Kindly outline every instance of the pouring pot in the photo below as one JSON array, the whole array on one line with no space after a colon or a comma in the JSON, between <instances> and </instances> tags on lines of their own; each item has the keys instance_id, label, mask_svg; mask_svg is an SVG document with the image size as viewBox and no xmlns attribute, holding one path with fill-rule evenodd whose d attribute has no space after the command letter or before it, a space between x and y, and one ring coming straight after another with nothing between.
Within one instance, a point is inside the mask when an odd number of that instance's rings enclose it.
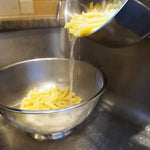
<instances>
[{"instance_id":1,"label":"pouring pot","mask_svg":"<svg viewBox=\"0 0 150 150\"><path fill-rule=\"evenodd\" d=\"M136 0L121 0L123 4L119 10L101 27L91 34L88 37L102 44L106 45L110 47L121 47L131 45L139 42L143 39L149 36L150 32L150 9L140 2ZM72 15L72 14L77 13L81 13L84 9L86 4L91 2L92 1L88 1L82 0L82 2L79 0L73 1L75 0L66 0L65 21L68 22ZM96 3L98 1L96 0L92 2ZM99 3L100 3L104 0L100 0Z\"/></svg>"}]
</instances>

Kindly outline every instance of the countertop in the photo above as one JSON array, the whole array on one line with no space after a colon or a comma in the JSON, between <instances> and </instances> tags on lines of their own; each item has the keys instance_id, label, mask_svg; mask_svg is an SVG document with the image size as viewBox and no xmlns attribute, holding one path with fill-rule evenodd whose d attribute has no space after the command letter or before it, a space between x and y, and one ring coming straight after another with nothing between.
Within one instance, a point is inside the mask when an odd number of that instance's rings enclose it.
<instances>
[{"instance_id":1,"label":"countertop","mask_svg":"<svg viewBox=\"0 0 150 150\"><path fill-rule=\"evenodd\" d=\"M60 26L64 26L64 19L62 14L62 18L61 16L60 20L56 20L55 16L51 17L53 16L45 15L40 15L38 16L19 17L13 17L8 19L6 18L0 18L0 31L3 32L1 31L17 30L26 29L41 28L45 28L57 26L59 27ZM148 0L138 0L142 2L146 5L146 6L150 8L150 1ZM63 4L63 7L61 11L63 12L64 6Z\"/></svg>"}]
</instances>

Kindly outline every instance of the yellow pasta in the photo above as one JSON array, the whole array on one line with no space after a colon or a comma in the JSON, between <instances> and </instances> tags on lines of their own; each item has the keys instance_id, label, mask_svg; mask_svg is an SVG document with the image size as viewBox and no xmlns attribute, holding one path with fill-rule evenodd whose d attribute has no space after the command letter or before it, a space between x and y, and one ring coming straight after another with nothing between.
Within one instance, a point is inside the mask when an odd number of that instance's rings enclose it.
<instances>
[{"instance_id":1,"label":"yellow pasta","mask_svg":"<svg viewBox=\"0 0 150 150\"><path fill-rule=\"evenodd\" d=\"M42 91L38 91L37 88L35 88L28 93L27 97L24 98L21 104L20 109L27 110L45 110L58 109L68 107L74 105L76 105L82 102L83 100L74 93L71 93L71 97L69 91L69 87L68 87L65 89L59 89L58 85L54 86L56 87L51 87L50 89L46 89Z\"/></svg>"},{"instance_id":2,"label":"yellow pasta","mask_svg":"<svg viewBox=\"0 0 150 150\"><path fill-rule=\"evenodd\" d=\"M101 4L98 3L94 5L92 1L89 5L89 6L86 11L81 13L82 14L74 14L74 15L71 19L64 27L69 29L69 33L73 34L75 37L79 37L86 36L90 34L103 25L109 20L122 5L122 2L118 0L110 0L109 2L103 1L103 3Z\"/></svg>"}]
</instances>

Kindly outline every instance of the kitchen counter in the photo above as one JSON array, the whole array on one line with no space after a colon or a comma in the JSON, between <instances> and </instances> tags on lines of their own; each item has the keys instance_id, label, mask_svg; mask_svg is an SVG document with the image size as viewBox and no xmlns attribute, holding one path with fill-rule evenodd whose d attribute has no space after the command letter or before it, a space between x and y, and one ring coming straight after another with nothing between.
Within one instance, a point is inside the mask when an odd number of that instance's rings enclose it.
<instances>
[{"instance_id":1,"label":"kitchen counter","mask_svg":"<svg viewBox=\"0 0 150 150\"><path fill-rule=\"evenodd\" d=\"M62 13L64 9L64 2L61 10L61 16L60 20L56 20L55 16L45 15L31 16L33 15L29 16L15 17L10 18L4 17L5 18L0 18L0 31L3 32L1 31L17 30L26 29L41 28L45 28L57 26L59 27L60 26L64 26L64 19ZM150 1L146 0L139 0L142 2L147 6L150 7Z\"/></svg>"}]
</instances>

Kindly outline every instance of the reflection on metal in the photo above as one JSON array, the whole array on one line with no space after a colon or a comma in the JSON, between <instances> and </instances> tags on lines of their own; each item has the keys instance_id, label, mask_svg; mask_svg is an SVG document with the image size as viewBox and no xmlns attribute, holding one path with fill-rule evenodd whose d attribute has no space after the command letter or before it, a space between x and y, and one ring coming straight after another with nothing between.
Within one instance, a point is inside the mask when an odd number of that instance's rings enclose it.
<instances>
[{"instance_id":1,"label":"reflection on metal","mask_svg":"<svg viewBox=\"0 0 150 150\"><path fill-rule=\"evenodd\" d=\"M57 140L55 139L59 140L57 139L62 139L69 135L72 131L73 130L67 130L69 131L57 133L46 135L35 134L31 133L33 134L29 133L25 133L35 139L40 141L47 140Z\"/></svg>"},{"instance_id":2,"label":"reflection on metal","mask_svg":"<svg viewBox=\"0 0 150 150\"><path fill-rule=\"evenodd\" d=\"M56 19L59 20L60 18L60 14L62 2L62 0L58 0L57 8L56 13Z\"/></svg>"},{"instance_id":3,"label":"reflection on metal","mask_svg":"<svg viewBox=\"0 0 150 150\"><path fill-rule=\"evenodd\" d=\"M150 138L149 140L150 134L150 124L148 124L144 129L137 134L132 136L131 139L139 144L143 145L148 148L150 147Z\"/></svg>"}]
</instances>

